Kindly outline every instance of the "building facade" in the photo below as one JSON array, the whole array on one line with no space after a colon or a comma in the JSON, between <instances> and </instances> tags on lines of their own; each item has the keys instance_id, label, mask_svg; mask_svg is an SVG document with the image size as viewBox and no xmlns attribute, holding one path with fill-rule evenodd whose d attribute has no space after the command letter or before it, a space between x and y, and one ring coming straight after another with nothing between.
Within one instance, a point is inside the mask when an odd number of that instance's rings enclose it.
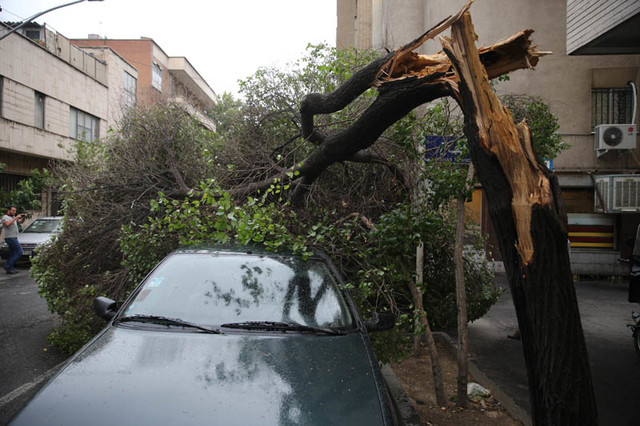
<instances>
[{"instance_id":1,"label":"building facade","mask_svg":"<svg viewBox=\"0 0 640 426\"><path fill-rule=\"evenodd\" d=\"M509 82L500 82L496 87L497 94L522 94L541 97L559 120L561 138L571 146L552 161L552 168L558 177L569 215L572 267L575 274L627 274L628 268L616 259L629 255L630 243L640 222L640 153L637 148L637 94L635 89L640 82L640 2L629 0L596 1L592 0L484 0L475 2L470 9L479 45L489 45L504 39L523 29L534 28L533 39L539 50L554 52L541 59L535 70L522 70L511 73ZM466 0L338 0L337 46L393 50L415 38L461 8ZM485 231L490 233L491 224L479 190L473 206ZM417 53L430 54L442 50L436 39L424 44Z\"/></svg>"},{"instance_id":2,"label":"building facade","mask_svg":"<svg viewBox=\"0 0 640 426\"><path fill-rule=\"evenodd\" d=\"M77 140L95 142L105 137L109 128L115 128L126 111L136 105L147 106L159 101L169 100L179 103L211 131L215 131L215 125L204 113L216 104L218 97L185 57L169 57L152 39L128 40L105 40L96 37L84 40L70 40L37 23L30 23L0 41L0 163L4 164L0 172L0 191L16 190L19 181L29 176L32 169L48 169L54 161L73 161ZM52 214L51 203L45 202L46 208L43 214ZM2 25L7 28L15 26L8 23Z\"/></svg>"},{"instance_id":3,"label":"building facade","mask_svg":"<svg viewBox=\"0 0 640 426\"><path fill-rule=\"evenodd\" d=\"M211 131L215 131L215 124L206 116L205 112L214 107L217 102L217 95L185 57L169 57L151 38L131 39L104 39L94 35L86 39L75 39L71 42L84 50L109 48L124 58L138 69L137 99L140 105L149 105L162 100L171 100L181 104L201 121L203 125Z\"/></svg>"},{"instance_id":4,"label":"building facade","mask_svg":"<svg viewBox=\"0 0 640 426\"><path fill-rule=\"evenodd\" d=\"M110 95L110 71L114 69L125 70L133 79L137 79L137 70L121 58L109 57L110 66L104 61L72 45L65 37L37 24L30 24L0 41L0 163L5 164L0 174L0 190L7 191L15 189L19 181L29 175L31 170L49 168L51 161L71 161L74 157L75 142L79 140L92 141L102 138L106 135L108 127L113 125L122 113L111 108L107 100Z\"/></svg>"}]
</instances>

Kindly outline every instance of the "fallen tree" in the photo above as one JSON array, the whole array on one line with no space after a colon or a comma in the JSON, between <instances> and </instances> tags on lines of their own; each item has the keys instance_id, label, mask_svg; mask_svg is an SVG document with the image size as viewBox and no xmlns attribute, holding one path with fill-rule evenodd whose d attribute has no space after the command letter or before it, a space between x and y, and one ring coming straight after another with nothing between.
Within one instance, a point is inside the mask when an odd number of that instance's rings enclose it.
<instances>
[{"instance_id":1,"label":"fallen tree","mask_svg":"<svg viewBox=\"0 0 640 426\"><path fill-rule=\"evenodd\" d=\"M531 30L525 30L504 41L477 51L467 4L462 10L409 44L370 63L331 93L313 93L306 96L300 106L301 135L316 147L309 155L288 165L262 169L258 179L240 179L215 196L224 198L231 194L240 198L277 185L283 188L294 184L293 201L300 202L330 165L346 161L379 163L394 167L371 147L388 128L418 106L444 96L454 97L463 108L466 124L465 129L473 162L490 204L490 211L499 239L508 273L521 330L530 384L534 423L593 423L597 420L585 345L566 252L566 224L559 189L550 172L540 165L531 147L530 136L525 125L514 126L509 114L491 94L489 80L518 69L533 67L544 53L531 47ZM151 184L153 188L161 188L167 196L201 198L205 191L181 174L179 164L195 160L174 158L162 151L150 157L163 159L161 171ZM326 133L315 125L316 116L339 111L372 87L379 94L351 126L333 133ZM451 27L453 36L444 42L445 52L433 55L419 55L414 51L425 42ZM195 211L203 207L189 204L182 210ZM108 179L104 186L116 186L119 182ZM98 191L92 185L85 191ZM150 239L161 233L150 232ZM182 219L179 226L190 225ZM138 205L132 202L130 210Z\"/></svg>"},{"instance_id":2,"label":"fallen tree","mask_svg":"<svg viewBox=\"0 0 640 426\"><path fill-rule=\"evenodd\" d=\"M452 28L452 37L443 42L447 54L453 63L460 80L455 93L465 115L465 130L471 155L489 202L489 210L496 231L508 276L520 328L528 375L533 420L535 424L597 424L597 411L592 386L587 352L571 273L567 248L567 218L557 179L537 158L532 148L531 132L524 121L516 126L508 110L502 106L490 87L488 77L476 52L474 32L470 16L466 13Z\"/></svg>"},{"instance_id":3,"label":"fallen tree","mask_svg":"<svg viewBox=\"0 0 640 426\"><path fill-rule=\"evenodd\" d=\"M475 46L475 35L468 10L470 2L460 11L409 44L371 63L331 94L310 94L302 102L300 110L305 138L318 144L318 149L306 159L292 168L299 180L295 195L297 200L329 165L362 156L389 126L419 105L444 96L452 96L460 103L465 115L465 130L473 162L488 199L489 211L497 233L509 280L521 332L529 382L534 424L597 424L597 413L584 337L568 258L566 216L557 180L535 156L527 123L515 125L509 111L502 106L490 87L489 80L517 69L534 67L541 56L548 54L531 47L531 30L525 30L502 42L478 51ZM377 87L379 94L375 101L352 126L340 132L326 135L313 128L314 115L334 112L342 108L370 87ZM452 36L442 41L445 53L427 56L415 54L415 49L451 25ZM238 191L255 190L259 184Z\"/></svg>"}]
</instances>

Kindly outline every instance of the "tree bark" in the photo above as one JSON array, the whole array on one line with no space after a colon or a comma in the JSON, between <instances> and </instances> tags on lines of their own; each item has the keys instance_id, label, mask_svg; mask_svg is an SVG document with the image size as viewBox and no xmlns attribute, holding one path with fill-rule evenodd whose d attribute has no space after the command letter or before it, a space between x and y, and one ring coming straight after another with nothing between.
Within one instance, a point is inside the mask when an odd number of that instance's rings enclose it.
<instances>
[{"instance_id":1,"label":"tree bark","mask_svg":"<svg viewBox=\"0 0 640 426\"><path fill-rule=\"evenodd\" d=\"M432 374L434 382L434 388L438 405L442 407L446 405L446 400L444 388L441 365L440 367L438 352L423 304L423 295L418 286L423 284L423 274L424 246L422 241L416 250L416 282L409 284L416 313L418 314L417 322L423 327L431 362L432 370ZM419 345L419 338L420 334L416 334L415 344Z\"/></svg>"},{"instance_id":2,"label":"tree bark","mask_svg":"<svg viewBox=\"0 0 640 426\"><path fill-rule=\"evenodd\" d=\"M458 197L457 204L457 219L454 252L456 291L457 309L458 317L457 321L458 329L458 339L457 362L458 366L457 387L457 405L461 407L466 407L468 396L467 392L468 358L467 310L464 271L463 249L465 222L464 224L466 194L469 190L471 186L475 172L473 165L470 163L463 193Z\"/></svg>"},{"instance_id":3,"label":"tree bark","mask_svg":"<svg viewBox=\"0 0 640 426\"><path fill-rule=\"evenodd\" d=\"M475 46L475 38L470 16L466 14L453 25L451 39L442 40L445 51L453 63L459 79L456 96L464 112L466 134L472 159L487 197L490 213L498 238L518 319L528 375L533 424L575 424L586 425L597 424L597 412L585 342L571 273L567 247L567 224L565 210L556 178L536 157L531 146L531 134L525 123L515 126L508 110L503 107L493 92Z\"/></svg>"},{"instance_id":4,"label":"tree bark","mask_svg":"<svg viewBox=\"0 0 640 426\"><path fill-rule=\"evenodd\" d=\"M300 110L302 137L317 146L316 150L304 160L287 170L261 181L233 188L229 191L235 196L245 196L269 187L275 180L282 179L282 183L297 182L294 201L300 201L306 190L326 168L337 162L357 160L359 152L371 147L388 128L418 106L442 97L453 95L457 79L449 59L445 54L419 55L413 51L429 39L445 30L471 6L471 0L456 14L444 20L421 36L397 50L377 59L361 69L332 93L310 93L301 102ZM536 66L539 57L549 53L531 49L529 39L533 30L523 30L511 37L479 51L480 57L491 79L515 70ZM314 127L315 114L328 114L341 110L361 94L373 87L378 88L379 95L374 102L353 125L342 131L326 135Z\"/></svg>"},{"instance_id":5,"label":"tree bark","mask_svg":"<svg viewBox=\"0 0 640 426\"><path fill-rule=\"evenodd\" d=\"M488 80L518 69L535 67L539 57L548 54L531 47L530 36L533 30L523 30L506 40L478 51L475 45L475 35L468 11L471 1L460 11L412 42L370 64L331 94L310 94L302 101L301 110L303 137L319 145L316 151L290 171L296 171L300 184L295 192L296 198L328 167L336 162L347 161L359 152L370 147L387 128L419 105L444 96L454 96L464 111L465 130L473 163L488 199L490 215L495 228L508 275L521 333L530 389L533 423L538 424L597 424L597 413L586 349L567 251L567 221L558 183L554 175L536 158L531 145L531 134L525 123L514 126L511 115L500 103L490 87ZM314 128L313 115L337 111L369 87L377 87L380 95L354 125L336 134L323 135ZM451 39L442 39L445 54L418 55L413 50L451 24Z\"/></svg>"}]
</instances>

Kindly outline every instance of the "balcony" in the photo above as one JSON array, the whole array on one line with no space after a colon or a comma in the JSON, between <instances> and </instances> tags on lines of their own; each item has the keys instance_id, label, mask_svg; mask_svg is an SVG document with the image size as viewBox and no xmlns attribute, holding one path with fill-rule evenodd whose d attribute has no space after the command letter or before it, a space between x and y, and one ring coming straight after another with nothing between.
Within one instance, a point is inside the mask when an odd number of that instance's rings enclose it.
<instances>
[{"instance_id":1,"label":"balcony","mask_svg":"<svg viewBox=\"0 0 640 426\"><path fill-rule=\"evenodd\" d=\"M217 97L215 93L193 67L185 57L170 57L167 64L167 68L170 74L188 91L190 96L184 96L187 98L194 97L204 111L213 108L217 102Z\"/></svg>"}]
</instances>

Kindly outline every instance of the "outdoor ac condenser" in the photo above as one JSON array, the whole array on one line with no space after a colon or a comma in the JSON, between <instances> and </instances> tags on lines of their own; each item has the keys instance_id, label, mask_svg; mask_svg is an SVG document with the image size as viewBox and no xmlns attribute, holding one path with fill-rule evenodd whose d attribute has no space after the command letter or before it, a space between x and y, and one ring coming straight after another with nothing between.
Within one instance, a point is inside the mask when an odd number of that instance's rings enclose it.
<instances>
[{"instance_id":1,"label":"outdoor ac condenser","mask_svg":"<svg viewBox=\"0 0 640 426\"><path fill-rule=\"evenodd\" d=\"M636 124L602 124L595 127L595 140L596 150L600 151L609 150L627 150L636 148Z\"/></svg>"}]
</instances>

